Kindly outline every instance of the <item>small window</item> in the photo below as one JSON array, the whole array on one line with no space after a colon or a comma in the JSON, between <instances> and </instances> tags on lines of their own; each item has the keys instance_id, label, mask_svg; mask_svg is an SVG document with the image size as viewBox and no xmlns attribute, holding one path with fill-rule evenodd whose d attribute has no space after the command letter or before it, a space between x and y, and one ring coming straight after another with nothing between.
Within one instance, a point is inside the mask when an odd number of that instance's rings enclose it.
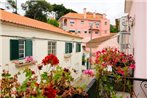
<instances>
[{"instance_id":1,"label":"small window","mask_svg":"<svg viewBox=\"0 0 147 98\"><path fill-rule=\"evenodd\" d=\"M95 31L95 34L99 34L98 30L96 33Z\"/></svg>"},{"instance_id":2,"label":"small window","mask_svg":"<svg viewBox=\"0 0 147 98\"><path fill-rule=\"evenodd\" d=\"M78 30L78 33L80 33L80 30Z\"/></svg>"},{"instance_id":3,"label":"small window","mask_svg":"<svg viewBox=\"0 0 147 98\"><path fill-rule=\"evenodd\" d=\"M84 24L84 21L82 19L81 24Z\"/></svg>"},{"instance_id":4,"label":"small window","mask_svg":"<svg viewBox=\"0 0 147 98\"><path fill-rule=\"evenodd\" d=\"M70 20L70 24L72 25L76 22L74 20Z\"/></svg>"},{"instance_id":5,"label":"small window","mask_svg":"<svg viewBox=\"0 0 147 98\"><path fill-rule=\"evenodd\" d=\"M96 22L95 24L97 29L99 26L99 22Z\"/></svg>"},{"instance_id":6,"label":"small window","mask_svg":"<svg viewBox=\"0 0 147 98\"><path fill-rule=\"evenodd\" d=\"M76 52L81 52L81 44L80 43L76 43Z\"/></svg>"},{"instance_id":7,"label":"small window","mask_svg":"<svg viewBox=\"0 0 147 98\"><path fill-rule=\"evenodd\" d=\"M67 19L64 19L64 26L67 26Z\"/></svg>"},{"instance_id":8,"label":"small window","mask_svg":"<svg viewBox=\"0 0 147 98\"><path fill-rule=\"evenodd\" d=\"M65 53L67 54L68 53L72 53L72 43L65 43Z\"/></svg>"},{"instance_id":9,"label":"small window","mask_svg":"<svg viewBox=\"0 0 147 98\"><path fill-rule=\"evenodd\" d=\"M89 22L89 26L92 26L93 24L93 22Z\"/></svg>"},{"instance_id":10,"label":"small window","mask_svg":"<svg viewBox=\"0 0 147 98\"><path fill-rule=\"evenodd\" d=\"M105 25L107 25L107 22L105 22Z\"/></svg>"},{"instance_id":11,"label":"small window","mask_svg":"<svg viewBox=\"0 0 147 98\"><path fill-rule=\"evenodd\" d=\"M84 31L84 33L87 33L87 31Z\"/></svg>"},{"instance_id":12,"label":"small window","mask_svg":"<svg viewBox=\"0 0 147 98\"><path fill-rule=\"evenodd\" d=\"M75 32L75 30L69 30L69 32Z\"/></svg>"},{"instance_id":13,"label":"small window","mask_svg":"<svg viewBox=\"0 0 147 98\"><path fill-rule=\"evenodd\" d=\"M52 54L56 55L56 42L49 41L48 44L48 54Z\"/></svg>"}]
</instances>

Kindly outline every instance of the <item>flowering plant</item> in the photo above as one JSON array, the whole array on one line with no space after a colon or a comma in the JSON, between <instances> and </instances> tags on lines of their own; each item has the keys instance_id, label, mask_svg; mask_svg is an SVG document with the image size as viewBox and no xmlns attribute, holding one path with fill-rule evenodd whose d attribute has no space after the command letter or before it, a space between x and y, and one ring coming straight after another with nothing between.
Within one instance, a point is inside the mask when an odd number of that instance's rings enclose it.
<instances>
[{"instance_id":1,"label":"flowering plant","mask_svg":"<svg viewBox=\"0 0 147 98\"><path fill-rule=\"evenodd\" d=\"M83 72L84 74L89 76L92 77L94 76L94 71L90 69L85 70Z\"/></svg>"},{"instance_id":2,"label":"flowering plant","mask_svg":"<svg viewBox=\"0 0 147 98\"><path fill-rule=\"evenodd\" d=\"M28 56L23 59L25 60L15 60L11 63L13 63L18 66L20 66L22 64L26 64L31 63L32 64L36 64L36 62L33 57L34 56Z\"/></svg>"},{"instance_id":3,"label":"flowering plant","mask_svg":"<svg viewBox=\"0 0 147 98\"><path fill-rule=\"evenodd\" d=\"M99 97L103 96L116 97L115 86L111 84L114 84L119 85L121 89L121 90L126 91L127 88L127 91L131 91L132 86L130 81L125 78L128 77L132 76L132 73L130 73L135 67L135 62L132 55L130 54L125 54L124 52L120 52L118 49L114 48L106 48L101 51L96 52L96 57L95 61L96 69L96 77L99 85L98 86L98 91L104 93L99 93ZM113 79L111 79L107 76L111 76L109 75L113 76ZM114 79L116 80L113 80Z\"/></svg>"},{"instance_id":4,"label":"flowering plant","mask_svg":"<svg viewBox=\"0 0 147 98\"><path fill-rule=\"evenodd\" d=\"M18 75L22 74L23 73L19 73L13 76L7 71L5 70L3 70L2 78L0 81L1 81L1 85L0 90L1 90L0 95L1 98L39 98L74 98L75 95L80 95L85 96L85 97L82 98L86 98L86 95L82 88L76 88L71 85L71 83L73 80L70 70L66 68L62 68L58 66L59 61L57 57L51 54L47 56L42 60L42 64L37 65L37 72L30 69L31 68L26 68L23 72L24 75L25 73L25 80L21 83L19 83L18 79ZM46 67L47 69L46 71L43 71L43 67ZM50 70L49 71L48 68L51 69L52 67L56 67L54 69ZM37 73L38 71L38 75Z\"/></svg>"},{"instance_id":5,"label":"flowering plant","mask_svg":"<svg viewBox=\"0 0 147 98\"><path fill-rule=\"evenodd\" d=\"M33 56L29 56L25 57L25 62L29 62L34 61Z\"/></svg>"}]
</instances>

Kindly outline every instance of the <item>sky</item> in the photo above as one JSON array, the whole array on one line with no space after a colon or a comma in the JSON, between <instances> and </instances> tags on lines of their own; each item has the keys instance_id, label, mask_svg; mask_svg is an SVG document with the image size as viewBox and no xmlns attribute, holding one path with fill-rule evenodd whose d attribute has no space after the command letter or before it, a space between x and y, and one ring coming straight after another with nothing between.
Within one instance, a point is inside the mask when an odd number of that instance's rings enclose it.
<instances>
[{"instance_id":1,"label":"sky","mask_svg":"<svg viewBox=\"0 0 147 98\"><path fill-rule=\"evenodd\" d=\"M115 18L118 18L124 15L124 6L125 0L46 0L52 4L62 4L67 8L69 8L74 10L78 12L79 13L83 13L83 8L86 8L87 10L87 11L100 13L104 13L106 14L108 19L110 19L110 23L113 24L115 24ZM27 0L17 0L18 4L19 7L20 5L20 4L25 2ZM23 13L21 9L19 8L18 12L22 14ZM7 0L0 0L0 1L4 2Z\"/></svg>"}]
</instances>

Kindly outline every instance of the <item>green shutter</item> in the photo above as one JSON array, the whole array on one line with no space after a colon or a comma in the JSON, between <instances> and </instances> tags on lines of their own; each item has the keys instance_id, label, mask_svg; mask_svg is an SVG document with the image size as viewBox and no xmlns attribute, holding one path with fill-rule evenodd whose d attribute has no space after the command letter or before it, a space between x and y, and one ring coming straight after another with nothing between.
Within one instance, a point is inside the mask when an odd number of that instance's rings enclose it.
<instances>
[{"instance_id":1,"label":"green shutter","mask_svg":"<svg viewBox=\"0 0 147 98\"><path fill-rule=\"evenodd\" d=\"M19 58L19 51L18 42L19 44L18 40L10 40L10 60L15 60Z\"/></svg>"},{"instance_id":2,"label":"green shutter","mask_svg":"<svg viewBox=\"0 0 147 98\"><path fill-rule=\"evenodd\" d=\"M79 42L79 52L81 52L81 44Z\"/></svg>"},{"instance_id":3,"label":"green shutter","mask_svg":"<svg viewBox=\"0 0 147 98\"><path fill-rule=\"evenodd\" d=\"M76 52L78 52L78 43L76 43Z\"/></svg>"},{"instance_id":4,"label":"green shutter","mask_svg":"<svg viewBox=\"0 0 147 98\"><path fill-rule=\"evenodd\" d=\"M65 53L72 53L72 43L65 43Z\"/></svg>"},{"instance_id":5,"label":"green shutter","mask_svg":"<svg viewBox=\"0 0 147 98\"><path fill-rule=\"evenodd\" d=\"M68 53L68 43L65 43L65 53Z\"/></svg>"},{"instance_id":6,"label":"green shutter","mask_svg":"<svg viewBox=\"0 0 147 98\"><path fill-rule=\"evenodd\" d=\"M69 43L69 53L72 53L72 43Z\"/></svg>"},{"instance_id":7,"label":"green shutter","mask_svg":"<svg viewBox=\"0 0 147 98\"><path fill-rule=\"evenodd\" d=\"M81 52L81 44L80 43L76 43L76 52Z\"/></svg>"},{"instance_id":8,"label":"green shutter","mask_svg":"<svg viewBox=\"0 0 147 98\"><path fill-rule=\"evenodd\" d=\"M32 56L32 40L26 40L25 43L25 56Z\"/></svg>"}]
</instances>

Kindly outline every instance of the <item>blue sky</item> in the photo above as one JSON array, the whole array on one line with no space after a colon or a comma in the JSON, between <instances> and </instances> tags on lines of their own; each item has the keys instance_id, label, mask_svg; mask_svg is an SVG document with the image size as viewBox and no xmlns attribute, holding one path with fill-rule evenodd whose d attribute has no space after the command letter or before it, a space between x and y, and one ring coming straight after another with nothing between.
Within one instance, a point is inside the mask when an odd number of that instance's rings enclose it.
<instances>
[{"instance_id":1,"label":"blue sky","mask_svg":"<svg viewBox=\"0 0 147 98\"><path fill-rule=\"evenodd\" d=\"M97 11L95 12L102 13L106 13L108 19L109 17L111 24L114 24L115 22L115 18L118 18L122 16L123 14L124 16L124 0L46 0L52 4L56 3L57 4L62 4L67 8L73 9L74 10L78 12L79 13L83 13L83 8L87 8L87 11L93 12ZM20 4L25 2L27 0L17 0L18 4L18 6L20 6ZM20 10L20 7L18 12L22 14L23 13L21 9ZM4 2L7 0L0 0Z\"/></svg>"}]
</instances>

